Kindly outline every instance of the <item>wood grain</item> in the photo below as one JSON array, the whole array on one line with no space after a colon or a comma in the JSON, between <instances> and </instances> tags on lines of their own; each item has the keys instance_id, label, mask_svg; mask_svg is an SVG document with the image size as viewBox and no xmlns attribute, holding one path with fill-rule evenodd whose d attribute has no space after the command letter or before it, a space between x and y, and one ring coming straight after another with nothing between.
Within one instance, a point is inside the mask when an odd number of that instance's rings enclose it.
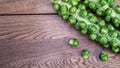
<instances>
[{"instance_id":1,"label":"wood grain","mask_svg":"<svg viewBox=\"0 0 120 68\"><path fill-rule=\"evenodd\" d=\"M22 16L1 16L0 19L1 20L0 25L0 39L14 39L29 40L38 40L53 39L57 39L69 37L73 37L77 38L78 36L80 37L84 35L80 35L79 31L76 30L72 27L67 22L63 21L62 20L58 15L40 15L36 16L38 15L28 16L24 15Z\"/></svg>"}]
</instances>

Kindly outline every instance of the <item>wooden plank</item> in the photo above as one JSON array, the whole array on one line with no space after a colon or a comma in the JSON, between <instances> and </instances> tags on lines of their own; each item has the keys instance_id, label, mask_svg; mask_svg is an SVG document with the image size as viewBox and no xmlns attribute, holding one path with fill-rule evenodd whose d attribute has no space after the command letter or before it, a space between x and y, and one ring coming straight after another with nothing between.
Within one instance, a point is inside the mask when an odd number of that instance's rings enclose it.
<instances>
[{"instance_id":1,"label":"wooden plank","mask_svg":"<svg viewBox=\"0 0 120 68\"><path fill-rule=\"evenodd\" d=\"M50 63L51 66L51 63L56 64L60 63L64 61L68 61L66 62L69 64L68 62L70 62L70 58L74 57L75 59L75 55L77 57L81 56L79 54L81 50L81 49L88 48L92 47L93 46L95 47L94 50L98 50L96 52L100 52L101 48L95 44L92 43L93 44L92 46L87 46L91 43L91 42L84 44L85 43L81 41L79 42L83 45L81 45L77 48L72 48L68 45L68 40L69 40L68 38L64 39L60 39L40 41L24 41L16 40L18 41L14 40L10 41L8 40L7 42L2 40L0 44L3 44L1 45L0 46L0 60L1 60L0 62L1 68L9 68L13 66L17 66L15 67L20 68L22 67L20 66L24 66L24 62L26 67L26 61L28 65L29 63L30 61L30 66L33 61L33 64L38 64L38 62L43 63L43 64L51 62ZM94 55L95 51L94 53L92 49L90 49L92 52L91 56L92 55L94 56L98 54L95 54ZM81 40L85 40L84 38L80 38ZM86 40L87 43L90 40ZM39 60L39 61L36 60L40 59ZM52 61L54 60L55 62ZM53 68L55 67L50 67ZM19 65L20 67L18 67ZM29 59L29 62L28 61Z\"/></svg>"},{"instance_id":2,"label":"wooden plank","mask_svg":"<svg viewBox=\"0 0 120 68\"><path fill-rule=\"evenodd\" d=\"M36 15L30 16L32 15L28 16L25 15L21 16L0 16L0 39L16 39L27 40L31 40L35 39L36 40L57 39L68 37L73 37L77 38L79 35L79 37L83 36L78 34L81 34L78 32L72 27L67 23L61 19L58 15Z\"/></svg>"},{"instance_id":3,"label":"wooden plank","mask_svg":"<svg viewBox=\"0 0 120 68\"><path fill-rule=\"evenodd\" d=\"M115 0L115 6L120 5L120 0Z\"/></svg>"},{"instance_id":4,"label":"wooden plank","mask_svg":"<svg viewBox=\"0 0 120 68\"><path fill-rule=\"evenodd\" d=\"M52 3L51 0L0 0L0 14L34 14L49 13L55 13L55 12L52 7Z\"/></svg>"},{"instance_id":5,"label":"wooden plank","mask_svg":"<svg viewBox=\"0 0 120 68\"><path fill-rule=\"evenodd\" d=\"M58 39L53 40L37 41L29 41L13 40L9 41L11 40L6 41L4 40L0 41L0 68L60 68L58 67L63 68L98 68L99 65L99 68L119 68L120 64L120 55L116 55L110 52L109 53L109 60L107 62L103 62L99 60L99 54L102 50L103 51L99 45L91 42L90 41L83 38L80 38L79 42L81 43L79 47L75 48L71 48L68 44L68 42L69 38L65 39L61 39L57 40ZM88 59L83 59L80 54L80 52L84 49L88 49L90 52L90 58ZM85 41L80 41L83 40Z\"/></svg>"},{"instance_id":6,"label":"wooden plank","mask_svg":"<svg viewBox=\"0 0 120 68\"><path fill-rule=\"evenodd\" d=\"M66 22L62 20L59 16L55 15L41 15L37 16L33 15L34 16L0 16L0 41L0 68L98 68L99 65L99 68L119 68L120 64L120 55L113 54L111 51L107 50L102 48L101 45L94 42L90 41L88 37L82 35L72 27ZM80 46L76 48L71 48L68 44L69 39L73 37L78 39L80 43ZM109 52L109 60L106 62L101 62L99 59L99 54L101 51L105 51ZM91 55L89 59L84 59L80 56L80 52L84 49L86 49L90 50Z\"/></svg>"},{"instance_id":7,"label":"wooden plank","mask_svg":"<svg viewBox=\"0 0 120 68\"><path fill-rule=\"evenodd\" d=\"M57 13L53 10L52 6L52 4L51 0L0 0L0 14L36 14L51 13ZM116 0L116 4L117 6L120 2L120 0Z\"/></svg>"}]
</instances>

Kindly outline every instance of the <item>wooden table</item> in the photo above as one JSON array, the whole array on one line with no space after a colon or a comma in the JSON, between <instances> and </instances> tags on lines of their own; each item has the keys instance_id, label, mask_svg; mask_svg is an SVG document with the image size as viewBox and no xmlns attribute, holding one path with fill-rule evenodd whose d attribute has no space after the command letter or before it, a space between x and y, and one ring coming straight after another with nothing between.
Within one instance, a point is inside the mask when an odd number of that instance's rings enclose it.
<instances>
[{"instance_id":1,"label":"wooden table","mask_svg":"<svg viewBox=\"0 0 120 68\"><path fill-rule=\"evenodd\" d=\"M95 42L88 40L90 39L86 36L81 35L79 31L76 30L65 21L62 20L56 13L53 9L52 6L52 2L49 0L0 0L0 68L120 68L120 55L112 53L109 49L105 49L99 44ZM78 39L80 44L79 47L75 48L71 48L68 44L68 42L70 38L76 38ZM107 62L103 62L99 60L99 53L102 51L107 51L109 54L109 59ZM90 56L91 55L89 59L83 59L80 54L83 49L87 49L91 52ZM120 3L120 0L117 0L116 5Z\"/></svg>"}]
</instances>

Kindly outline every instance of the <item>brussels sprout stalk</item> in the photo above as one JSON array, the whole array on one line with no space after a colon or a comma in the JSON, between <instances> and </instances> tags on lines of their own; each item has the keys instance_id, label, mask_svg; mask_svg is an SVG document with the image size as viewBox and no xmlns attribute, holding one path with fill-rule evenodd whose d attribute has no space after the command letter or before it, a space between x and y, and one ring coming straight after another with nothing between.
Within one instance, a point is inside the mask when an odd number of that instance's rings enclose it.
<instances>
[{"instance_id":1,"label":"brussels sprout stalk","mask_svg":"<svg viewBox=\"0 0 120 68\"><path fill-rule=\"evenodd\" d=\"M91 4L90 6L87 6L91 9L95 11L96 11L96 14L100 16L104 16L104 19L108 22L112 21L113 25L116 27L120 27L120 6L118 6L114 7L115 0L85 0L84 3L88 4L85 6L89 5L90 3L95 4L95 10L92 8L91 8Z\"/></svg>"},{"instance_id":2,"label":"brussels sprout stalk","mask_svg":"<svg viewBox=\"0 0 120 68\"><path fill-rule=\"evenodd\" d=\"M109 45L112 46L113 50L118 49L117 52L120 50L120 39L117 37L120 36L120 32L114 29L115 28L111 25L105 25L104 22L105 24L104 20L98 20L96 16L93 15L95 14L89 13L87 12L86 8L83 8L84 5L82 4L72 5L71 2L63 2L63 0L56 0L52 2L55 4L59 4L60 5L60 9L56 11L60 12L59 13L59 16L60 14L63 18L64 19L64 16L68 15L66 19L65 17L65 19L69 21L70 24L75 26L76 29L80 30L82 34L89 34L91 40L93 40L97 41L103 45L105 47L109 47ZM77 6L76 8L78 9L74 9L75 13L74 11L73 13L73 8L70 7L74 7L72 6ZM63 7L64 7L66 6L66 7L64 10ZM68 0L70 1L72 0Z\"/></svg>"}]
</instances>

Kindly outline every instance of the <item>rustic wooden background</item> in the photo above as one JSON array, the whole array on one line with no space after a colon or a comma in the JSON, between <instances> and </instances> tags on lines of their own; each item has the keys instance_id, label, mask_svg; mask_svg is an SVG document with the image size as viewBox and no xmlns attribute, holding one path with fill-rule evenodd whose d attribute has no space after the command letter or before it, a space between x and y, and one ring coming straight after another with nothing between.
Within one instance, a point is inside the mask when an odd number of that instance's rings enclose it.
<instances>
[{"instance_id":1,"label":"rustic wooden background","mask_svg":"<svg viewBox=\"0 0 120 68\"><path fill-rule=\"evenodd\" d=\"M86 36L81 35L79 31L76 30L72 27L65 21L62 20L56 13L53 9L52 6L52 2L49 0L0 0L0 68L120 68L120 55L118 54L113 54L109 49L105 49L101 47L101 45L89 40L90 39ZM68 42L70 38L75 38L79 39L80 44L79 47L75 48L71 48L68 44ZM109 60L106 62L101 62L99 59L99 53L102 51L107 51L109 54ZM83 59L80 54L82 49L86 49L90 50L91 54L89 55L91 55L89 59ZM120 4L120 0L116 0L116 5Z\"/></svg>"}]
</instances>

